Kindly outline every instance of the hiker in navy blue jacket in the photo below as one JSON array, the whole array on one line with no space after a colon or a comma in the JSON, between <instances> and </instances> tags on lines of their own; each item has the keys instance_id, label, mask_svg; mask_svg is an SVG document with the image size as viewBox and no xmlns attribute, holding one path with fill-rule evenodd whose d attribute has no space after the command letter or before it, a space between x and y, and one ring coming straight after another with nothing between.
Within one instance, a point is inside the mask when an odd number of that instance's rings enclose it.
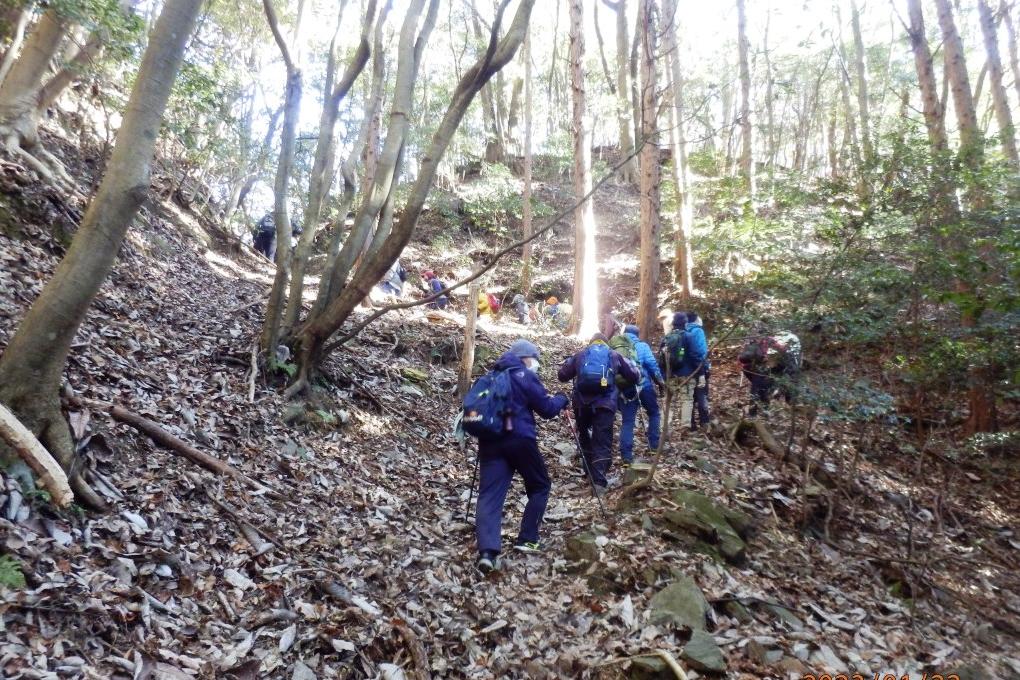
<instances>
[{"instance_id":1,"label":"hiker in navy blue jacket","mask_svg":"<svg viewBox=\"0 0 1020 680\"><path fill-rule=\"evenodd\" d=\"M619 354L609 348L607 338L601 333L596 333L588 346L565 360L558 369L558 379L563 383L574 379L573 400L573 410L578 430L580 444L587 468L598 494L604 493L608 484L606 474L612 462L613 429L618 397L615 376L619 374L632 384L640 381L640 373ZM598 356L605 367L601 388L590 390L585 387L583 378L586 374L585 368L594 356Z\"/></svg>"},{"instance_id":2,"label":"hiker in navy blue jacket","mask_svg":"<svg viewBox=\"0 0 1020 680\"><path fill-rule=\"evenodd\" d=\"M634 325L627 325L623 332L633 342L638 362L642 371L641 381L638 385L636 399L620 399L620 407L622 422L619 443L620 455L626 465L633 461L633 446L635 422L639 406L646 411L648 418L647 436L649 449L654 451L658 448L660 432L660 410L655 389L655 385L664 386L663 376L653 353L648 344L640 340L638 327Z\"/></svg>"},{"instance_id":3,"label":"hiker in navy blue jacket","mask_svg":"<svg viewBox=\"0 0 1020 680\"><path fill-rule=\"evenodd\" d=\"M537 445L534 412L547 419L557 416L570 402L565 394L549 395L537 374L539 363L539 350L532 342L521 339L513 343L508 351L495 363L494 370L510 370L511 392L509 403L509 419L502 436L492 441L479 440L480 483L476 514L476 531L479 553L478 568L486 573L499 568L498 556L501 551L501 530L503 506L515 472L521 474L528 498L515 546L519 551L532 552L539 550L539 529L547 506L551 484L545 464Z\"/></svg>"},{"instance_id":4,"label":"hiker in navy blue jacket","mask_svg":"<svg viewBox=\"0 0 1020 680\"><path fill-rule=\"evenodd\" d=\"M710 422L710 413L708 404L710 367L707 342L699 315L695 312L687 312L688 321L685 328L692 357L703 357L694 370L694 387L693 391L694 409L691 416L690 427L692 432L697 430L696 419L702 428L706 428Z\"/></svg>"}]
</instances>

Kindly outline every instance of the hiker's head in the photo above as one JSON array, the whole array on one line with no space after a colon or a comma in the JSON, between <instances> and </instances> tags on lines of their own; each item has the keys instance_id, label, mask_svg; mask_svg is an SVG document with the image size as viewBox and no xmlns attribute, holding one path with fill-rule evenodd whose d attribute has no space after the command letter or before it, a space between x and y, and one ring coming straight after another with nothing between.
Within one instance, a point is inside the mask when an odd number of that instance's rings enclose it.
<instances>
[{"instance_id":1,"label":"hiker's head","mask_svg":"<svg viewBox=\"0 0 1020 680\"><path fill-rule=\"evenodd\" d=\"M608 345L608 339L604 333L597 332L591 336L590 344L595 344L593 343L600 342Z\"/></svg>"},{"instance_id":2,"label":"hiker's head","mask_svg":"<svg viewBox=\"0 0 1020 680\"><path fill-rule=\"evenodd\" d=\"M640 331L637 325L629 324L624 327L624 332L628 334L632 334L636 337L640 337Z\"/></svg>"},{"instance_id":3,"label":"hiker's head","mask_svg":"<svg viewBox=\"0 0 1020 680\"><path fill-rule=\"evenodd\" d=\"M558 298L554 296L550 296L546 301L546 304L551 306L554 305L558 304Z\"/></svg>"},{"instance_id":4,"label":"hiker's head","mask_svg":"<svg viewBox=\"0 0 1020 680\"><path fill-rule=\"evenodd\" d=\"M426 280L424 281L429 281L434 278L435 278L435 276L434 272L430 270L427 270L422 273L422 277Z\"/></svg>"},{"instance_id":5,"label":"hiker's head","mask_svg":"<svg viewBox=\"0 0 1020 680\"><path fill-rule=\"evenodd\" d=\"M518 304L524 302L524 298L522 294L519 293L514 296L513 300L513 304Z\"/></svg>"},{"instance_id":6,"label":"hiker's head","mask_svg":"<svg viewBox=\"0 0 1020 680\"><path fill-rule=\"evenodd\" d=\"M522 360L526 367L533 371L537 371L540 360L540 353L538 347L533 343L525 339L518 339L509 347L509 352Z\"/></svg>"},{"instance_id":7,"label":"hiker's head","mask_svg":"<svg viewBox=\"0 0 1020 680\"><path fill-rule=\"evenodd\" d=\"M700 323L700 318L697 312L689 311L685 314L687 314L687 322L696 324Z\"/></svg>"},{"instance_id":8,"label":"hiker's head","mask_svg":"<svg viewBox=\"0 0 1020 680\"><path fill-rule=\"evenodd\" d=\"M677 329L682 330L685 328L687 321L687 314L684 312L678 312L673 315L672 325L673 329Z\"/></svg>"}]
</instances>

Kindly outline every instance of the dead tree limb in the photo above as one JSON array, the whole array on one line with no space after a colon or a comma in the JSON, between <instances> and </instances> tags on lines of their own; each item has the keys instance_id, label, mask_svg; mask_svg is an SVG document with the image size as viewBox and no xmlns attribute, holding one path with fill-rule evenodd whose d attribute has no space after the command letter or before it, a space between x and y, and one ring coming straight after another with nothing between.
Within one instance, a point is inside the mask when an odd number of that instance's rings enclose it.
<instances>
[{"instance_id":1,"label":"dead tree limb","mask_svg":"<svg viewBox=\"0 0 1020 680\"><path fill-rule=\"evenodd\" d=\"M59 507L64 507L70 504L74 497L66 473L39 441L4 405L0 403L0 436L18 455L38 477L40 482L50 494L53 502Z\"/></svg>"}]
</instances>

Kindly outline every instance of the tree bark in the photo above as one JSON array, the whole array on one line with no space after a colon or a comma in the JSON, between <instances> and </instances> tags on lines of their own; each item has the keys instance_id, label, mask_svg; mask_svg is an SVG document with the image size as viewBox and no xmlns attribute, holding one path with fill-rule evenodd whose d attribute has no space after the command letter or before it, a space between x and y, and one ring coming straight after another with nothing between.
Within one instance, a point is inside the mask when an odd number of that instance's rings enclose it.
<instances>
[{"instance_id":1,"label":"tree bark","mask_svg":"<svg viewBox=\"0 0 1020 680\"><path fill-rule=\"evenodd\" d=\"M851 0L851 22L855 51L855 63L857 79L857 90L858 108L861 132L860 132L865 164L869 166L874 162L875 152L871 132L868 81L865 49L861 30L860 13L856 0Z\"/></svg>"},{"instance_id":2,"label":"tree bark","mask_svg":"<svg viewBox=\"0 0 1020 680\"><path fill-rule=\"evenodd\" d=\"M949 0L935 0L944 45L946 64L960 135L960 149L959 154L962 161L972 169L978 169L982 162L982 141L977 119L965 58L965 51L953 17L952 9Z\"/></svg>"},{"instance_id":3,"label":"tree bark","mask_svg":"<svg viewBox=\"0 0 1020 680\"><path fill-rule=\"evenodd\" d=\"M640 277L637 320L642 337L649 338L653 336L658 320L658 308L657 299L660 268L659 238L660 232L660 169L657 116L659 108L657 85L656 63L657 31L654 0L639 0L639 23L643 32L640 56L641 64L642 124L640 162L641 177L640 182Z\"/></svg>"},{"instance_id":4,"label":"tree bark","mask_svg":"<svg viewBox=\"0 0 1020 680\"><path fill-rule=\"evenodd\" d=\"M361 37L357 48L342 77L335 87L328 87L324 94L324 103L320 116L318 136L309 182L308 200L305 207L303 230L294 253L294 260L286 311L284 315L283 325L285 334L297 324L303 301L304 281L308 260L317 232L324 202L328 199L330 186L332 182L336 147L335 127L339 114L339 106L360 75L368 61L370 54L369 40L375 15L375 0L369 0L363 20ZM335 63L335 51L331 50L329 59ZM384 10L379 20L384 20L386 11Z\"/></svg>"},{"instance_id":5,"label":"tree bark","mask_svg":"<svg viewBox=\"0 0 1020 680\"><path fill-rule=\"evenodd\" d=\"M597 262L595 248L595 226L593 202L589 199L578 205L575 211L575 260L572 315L569 326L570 333L588 336L597 329L598 321ZM572 90L572 116L574 151L574 194L578 197L586 195L591 187L591 133L587 118L584 61L585 56L583 16L583 0L570 0L570 55Z\"/></svg>"},{"instance_id":6,"label":"tree bark","mask_svg":"<svg viewBox=\"0 0 1020 680\"><path fill-rule=\"evenodd\" d=\"M738 20L738 44L739 66L741 86L741 117L742 143L740 159L740 169L748 196L749 206L752 210L756 192L755 169L753 163L753 143L752 139L753 129L751 118L751 81L749 63L749 43L747 35L745 0L737 0Z\"/></svg>"},{"instance_id":7,"label":"tree bark","mask_svg":"<svg viewBox=\"0 0 1020 680\"><path fill-rule=\"evenodd\" d=\"M1014 86L1018 99L1020 99L1020 58L1015 24L1013 24L1012 9L1012 4L1006 0L1002 0L1000 7L1007 30L1008 40L1008 44L1010 55L1010 63Z\"/></svg>"},{"instance_id":8,"label":"tree bark","mask_svg":"<svg viewBox=\"0 0 1020 680\"><path fill-rule=\"evenodd\" d=\"M529 30L524 43L525 74L524 79L524 132L523 153L524 157L523 178L524 187L523 196L523 238L531 237L533 226L532 203L532 172L533 168L532 147L533 99L532 65L531 60L531 39ZM521 291L526 297L531 289L532 277L532 246L529 241L524 247L522 252Z\"/></svg>"},{"instance_id":9,"label":"tree bark","mask_svg":"<svg viewBox=\"0 0 1020 680\"><path fill-rule=\"evenodd\" d=\"M463 352L462 352L460 372L459 374L457 395L462 398L466 395L470 387L472 379L474 360L475 332L477 316L477 303L479 292L479 284L473 282L469 287Z\"/></svg>"},{"instance_id":10,"label":"tree bark","mask_svg":"<svg viewBox=\"0 0 1020 680\"><path fill-rule=\"evenodd\" d=\"M281 329L292 255L291 250L292 229L289 214L289 185L296 144L296 131L300 110L302 91L302 74L299 66L292 56L291 51L280 30L272 0L263 0L263 5L269 24L286 66L286 81L280 151L274 185L274 217L276 232L275 276L266 309L266 315L261 337L261 349L267 363L271 363L275 358L276 349L280 341Z\"/></svg>"},{"instance_id":11,"label":"tree bark","mask_svg":"<svg viewBox=\"0 0 1020 680\"><path fill-rule=\"evenodd\" d=\"M0 63L0 85L4 81L20 51L32 14L32 3L26 3L20 10L16 10L17 16L8 16L11 26L11 41L6 50Z\"/></svg>"},{"instance_id":12,"label":"tree bark","mask_svg":"<svg viewBox=\"0 0 1020 680\"><path fill-rule=\"evenodd\" d=\"M626 158L633 153L634 143L631 132L632 126L632 107L630 99L629 57L630 45L626 12L626 0L619 0L613 3L602 0L616 12L616 84L615 89L617 118L619 133L619 145L621 158ZM631 158L621 170L620 179L623 184L634 184L637 178L636 162Z\"/></svg>"},{"instance_id":13,"label":"tree bark","mask_svg":"<svg viewBox=\"0 0 1020 680\"><path fill-rule=\"evenodd\" d=\"M1018 156L1015 133L1008 97L1003 82L1003 71L998 44L996 24L992 11L986 0L978 0L978 6L985 45L988 56L988 69L990 84L990 89L995 111L1003 153L1014 169L1020 168L1020 156Z\"/></svg>"},{"instance_id":14,"label":"tree bark","mask_svg":"<svg viewBox=\"0 0 1020 680\"><path fill-rule=\"evenodd\" d=\"M534 0L521 0L510 28L501 40L498 36L503 12L508 2L502 0L497 10L488 48L483 56L463 75L454 91L448 108L421 160L419 171L400 216L391 233L376 253L365 259L341 294L318 316L309 320L302 329L298 341L299 371L296 384L306 383L318 360L324 343L349 317L359 303L398 257L410 239L434 179L440 161L463 117L478 91L495 73L509 62L524 39Z\"/></svg>"},{"instance_id":15,"label":"tree bark","mask_svg":"<svg viewBox=\"0 0 1020 680\"><path fill-rule=\"evenodd\" d=\"M688 302L693 292L692 270L693 266L690 243L690 231L693 225L693 208L692 183L688 167L685 116L683 93L684 82L680 62L677 35L677 0L665 0L663 7L663 30L664 50L667 58L672 104L670 108L670 144L673 156L672 165L673 179L677 194L674 263L674 283L681 286L681 299Z\"/></svg>"},{"instance_id":16,"label":"tree bark","mask_svg":"<svg viewBox=\"0 0 1020 680\"><path fill-rule=\"evenodd\" d=\"M59 397L61 377L73 338L101 284L108 275L131 222L148 194L150 165L167 101L202 0L177 0L164 6L140 66L105 175L67 252L51 278L25 316L0 359L0 401L6 404L68 471L76 458L70 431L61 411ZM71 484L80 502L94 506L105 505L78 475L71 475Z\"/></svg>"}]
</instances>

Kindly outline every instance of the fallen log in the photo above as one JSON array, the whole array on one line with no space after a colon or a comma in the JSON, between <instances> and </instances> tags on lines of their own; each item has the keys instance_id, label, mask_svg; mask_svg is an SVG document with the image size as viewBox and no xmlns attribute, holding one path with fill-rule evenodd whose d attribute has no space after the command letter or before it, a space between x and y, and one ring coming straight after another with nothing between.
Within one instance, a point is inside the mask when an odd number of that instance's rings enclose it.
<instances>
[{"instance_id":1,"label":"fallen log","mask_svg":"<svg viewBox=\"0 0 1020 680\"><path fill-rule=\"evenodd\" d=\"M772 454L781 458L785 458L785 450L767 427L764 422L758 419L741 419L732 427L729 437L730 441L736 443L742 432L749 429L754 431L764 447Z\"/></svg>"},{"instance_id":2,"label":"fallen log","mask_svg":"<svg viewBox=\"0 0 1020 680\"><path fill-rule=\"evenodd\" d=\"M0 404L0 437L9 445L37 476L41 484L49 493L54 504L60 507L65 507L71 503L74 498L66 473L52 456L29 430L4 405Z\"/></svg>"}]
</instances>

